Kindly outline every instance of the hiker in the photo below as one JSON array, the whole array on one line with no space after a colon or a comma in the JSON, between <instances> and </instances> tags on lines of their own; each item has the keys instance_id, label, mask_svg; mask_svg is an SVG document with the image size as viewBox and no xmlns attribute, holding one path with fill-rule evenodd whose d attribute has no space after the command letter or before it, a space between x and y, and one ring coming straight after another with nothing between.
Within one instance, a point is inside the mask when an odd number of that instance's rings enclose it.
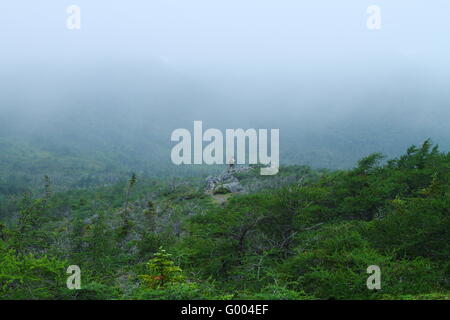
<instances>
[{"instance_id":1,"label":"hiker","mask_svg":"<svg viewBox=\"0 0 450 320\"><path fill-rule=\"evenodd\" d=\"M233 171L235 163L234 157L231 157L228 163L228 172L229 172Z\"/></svg>"}]
</instances>

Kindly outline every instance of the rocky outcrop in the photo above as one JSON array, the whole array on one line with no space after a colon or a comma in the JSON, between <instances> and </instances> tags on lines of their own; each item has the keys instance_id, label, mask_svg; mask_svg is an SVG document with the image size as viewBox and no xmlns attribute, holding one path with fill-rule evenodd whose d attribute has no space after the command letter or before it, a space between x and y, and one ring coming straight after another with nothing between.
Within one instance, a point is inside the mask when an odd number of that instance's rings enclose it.
<instances>
[{"instance_id":1,"label":"rocky outcrop","mask_svg":"<svg viewBox=\"0 0 450 320\"><path fill-rule=\"evenodd\" d=\"M250 169L243 166L243 168L235 168L226 172L225 172L218 176L209 176L206 180L206 192L215 194L236 193L240 192L244 189L237 178L236 178L234 174L240 172L246 171Z\"/></svg>"}]
</instances>

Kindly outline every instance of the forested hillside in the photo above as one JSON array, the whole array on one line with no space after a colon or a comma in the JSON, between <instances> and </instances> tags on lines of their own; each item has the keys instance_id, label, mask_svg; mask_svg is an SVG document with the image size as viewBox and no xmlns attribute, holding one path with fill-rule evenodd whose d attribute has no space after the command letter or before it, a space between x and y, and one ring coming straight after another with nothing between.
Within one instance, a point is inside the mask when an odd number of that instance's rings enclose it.
<instances>
[{"instance_id":1,"label":"forested hillside","mask_svg":"<svg viewBox=\"0 0 450 320\"><path fill-rule=\"evenodd\" d=\"M378 153L371 154L357 162L351 170L319 170L304 166L283 166L277 176L260 176L257 166L231 172L232 178L240 187L240 192L231 192L222 184L211 190L206 189L206 174L200 173L184 178L159 177L114 167L104 173L112 179L98 178L97 165L91 158L84 162L75 157L60 158L60 162L48 161L50 155L28 145L1 140L0 147L9 151L0 158L7 164L16 163L15 169L3 170L0 186L0 299L450 299L450 154L428 140L418 147L412 146L401 156L388 160ZM81 270L81 290L70 290L66 288L67 268L77 264ZM381 290L367 290L367 266L376 265L381 269ZM67 176L74 177L84 172L89 179L82 183L77 179L65 187L54 181L54 171L65 172L69 168L74 169ZM33 168L49 169L48 175L29 181L30 156L34 159ZM11 161L7 157L23 158L25 162Z\"/></svg>"},{"instance_id":2,"label":"forested hillside","mask_svg":"<svg viewBox=\"0 0 450 320\"><path fill-rule=\"evenodd\" d=\"M116 58L100 62L78 63L68 68L52 63L29 65L19 68L4 66L0 75L0 185L12 185L22 188L39 188L43 175L49 175L55 190L63 190L115 183L134 172L140 176L165 178L193 176L201 172L217 173L216 168L176 167L170 160L170 151L175 144L170 141L171 133L178 128L193 129L193 120L203 120L204 129L215 128L221 130L243 128L280 129L280 162L285 165L304 164L313 168L350 169L359 158L374 152L382 152L391 157L397 157L411 144L418 143L426 137L432 137L447 151L450 147L450 116L447 78L422 72L420 68L397 57L392 68L366 71L367 64L356 64L357 70L348 70L344 64L323 69L289 64L289 72L285 70L253 73L244 68L225 72L205 74L172 68L166 64L150 59L124 62ZM414 76L404 75L404 70L408 70Z\"/></svg>"}]
</instances>

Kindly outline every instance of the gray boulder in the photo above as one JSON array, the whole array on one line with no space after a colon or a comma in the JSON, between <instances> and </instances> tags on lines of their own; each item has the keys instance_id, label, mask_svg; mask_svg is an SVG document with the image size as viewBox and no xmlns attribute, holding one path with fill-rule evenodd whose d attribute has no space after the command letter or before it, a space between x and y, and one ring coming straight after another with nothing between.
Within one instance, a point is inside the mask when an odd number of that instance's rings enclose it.
<instances>
[{"instance_id":1,"label":"gray boulder","mask_svg":"<svg viewBox=\"0 0 450 320\"><path fill-rule=\"evenodd\" d=\"M206 192L219 193L231 193L242 192L243 188L238 179L233 175L238 170L233 170L222 173L220 176L209 176L206 180Z\"/></svg>"}]
</instances>

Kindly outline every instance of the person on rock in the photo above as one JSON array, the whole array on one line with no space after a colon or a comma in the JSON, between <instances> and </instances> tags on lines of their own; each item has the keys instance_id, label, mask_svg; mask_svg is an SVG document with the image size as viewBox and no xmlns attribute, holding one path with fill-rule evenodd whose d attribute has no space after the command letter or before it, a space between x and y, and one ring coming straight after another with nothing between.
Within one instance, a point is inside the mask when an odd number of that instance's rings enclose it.
<instances>
[{"instance_id":1,"label":"person on rock","mask_svg":"<svg viewBox=\"0 0 450 320\"><path fill-rule=\"evenodd\" d=\"M228 172L232 172L234 168L235 164L235 160L234 157L231 157L228 163Z\"/></svg>"}]
</instances>

